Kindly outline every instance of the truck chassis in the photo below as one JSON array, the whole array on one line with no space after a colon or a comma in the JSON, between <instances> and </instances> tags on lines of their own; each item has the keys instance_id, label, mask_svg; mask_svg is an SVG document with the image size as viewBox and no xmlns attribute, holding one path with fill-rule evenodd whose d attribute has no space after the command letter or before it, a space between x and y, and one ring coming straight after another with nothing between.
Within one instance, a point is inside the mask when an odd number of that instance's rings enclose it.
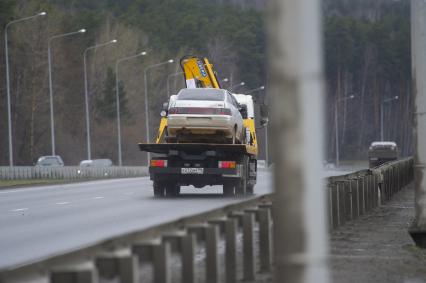
<instances>
[{"instance_id":1,"label":"truck chassis","mask_svg":"<svg viewBox=\"0 0 426 283\"><path fill-rule=\"evenodd\" d=\"M179 195L181 186L185 186L192 185L197 188L201 188L208 185L223 185L223 194L228 196L253 194L257 176L257 163L256 156L249 151L247 145L239 144L207 144L185 143L149 144L139 143L140 151L150 152L155 154L151 160L149 168L150 178L153 182L154 195L159 197L168 196L175 197Z\"/></svg>"}]
</instances>

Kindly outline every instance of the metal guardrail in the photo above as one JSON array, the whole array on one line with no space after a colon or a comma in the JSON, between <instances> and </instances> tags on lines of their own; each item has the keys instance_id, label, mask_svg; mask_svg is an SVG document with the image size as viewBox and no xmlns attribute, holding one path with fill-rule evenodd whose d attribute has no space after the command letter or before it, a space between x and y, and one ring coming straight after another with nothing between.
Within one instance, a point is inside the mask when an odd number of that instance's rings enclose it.
<instances>
[{"instance_id":1,"label":"metal guardrail","mask_svg":"<svg viewBox=\"0 0 426 283\"><path fill-rule=\"evenodd\" d=\"M77 179L102 178L132 177L146 176L148 175L148 171L147 167L138 166L118 167L114 166L110 167L83 167L75 166L53 167L29 166L21 166L9 167L5 166L0 168L0 180L34 179L68 179L72 180Z\"/></svg>"},{"instance_id":2,"label":"metal guardrail","mask_svg":"<svg viewBox=\"0 0 426 283\"><path fill-rule=\"evenodd\" d=\"M140 231L120 236L65 254L22 266L0 270L0 283L27 282L82 283L112 282L135 283L140 281L142 267L149 265L151 269L152 281L156 283L171 283L172 272L171 259L174 263L177 255L180 259L179 271L181 282L190 283L195 282L201 271L204 274L202 282L236 282L240 279L254 281L260 272L269 272L273 269L272 250L272 208L273 194L257 197L207 212L187 217ZM413 179L413 161L411 158L385 164L380 167L342 176L328 178L327 190L329 197L328 205L330 218L330 229L335 228L370 211L385 201ZM204 251L204 266L201 270L196 262L195 249L201 245ZM224 245L224 251L220 252L219 244ZM219 253L224 260L219 262Z\"/></svg>"},{"instance_id":3,"label":"metal guardrail","mask_svg":"<svg viewBox=\"0 0 426 283\"><path fill-rule=\"evenodd\" d=\"M414 179L413 163L413 158L407 158L405 159L386 163L378 167L371 169L359 171L351 174L328 178L327 195L330 228L332 229L342 225L346 222L357 218L362 215L367 213L384 202L391 199L393 195Z\"/></svg>"}]
</instances>

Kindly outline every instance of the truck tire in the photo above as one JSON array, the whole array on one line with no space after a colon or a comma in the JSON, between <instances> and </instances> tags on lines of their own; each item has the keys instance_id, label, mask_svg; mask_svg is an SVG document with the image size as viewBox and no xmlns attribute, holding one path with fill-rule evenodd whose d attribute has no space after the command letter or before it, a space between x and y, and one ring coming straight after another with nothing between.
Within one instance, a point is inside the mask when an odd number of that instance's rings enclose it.
<instances>
[{"instance_id":1,"label":"truck tire","mask_svg":"<svg viewBox=\"0 0 426 283\"><path fill-rule=\"evenodd\" d=\"M175 197L179 196L180 192L180 186L176 184L170 183L165 186L165 193L167 197Z\"/></svg>"},{"instance_id":2,"label":"truck tire","mask_svg":"<svg viewBox=\"0 0 426 283\"><path fill-rule=\"evenodd\" d=\"M165 189L164 185L157 181L154 181L153 184L154 196L157 197L163 197L165 193Z\"/></svg>"},{"instance_id":3,"label":"truck tire","mask_svg":"<svg viewBox=\"0 0 426 283\"><path fill-rule=\"evenodd\" d=\"M235 186L231 183L227 183L223 185L223 195L226 196L234 196L235 194Z\"/></svg>"},{"instance_id":4,"label":"truck tire","mask_svg":"<svg viewBox=\"0 0 426 283\"><path fill-rule=\"evenodd\" d=\"M245 176L243 177L242 177L235 187L235 194L238 195L242 196L246 194L247 192L247 181Z\"/></svg>"},{"instance_id":5,"label":"truck tire","mask_svg":"<svg viewBox=\"0 0 426 283\"><path fill-rule=\"evenodd\" d=\"M254 185L248 184L246 189L246 193L252 195L254 194Z\"/></svg>"},{"instance_id":6,"label":"truck tire","mask_svg":"<svg viewBox=\"0 0 426 283\"><path fill-rule=\"evenodd\" d=\"M242 163L243 167L242 177L241 178L238 182L235 188L235 194L238 195L246 195L247 193L247 185L249 177L249 165L248 163L249 161L247 156L244 156L243 159Z\"/></svg>"}]
</instances>

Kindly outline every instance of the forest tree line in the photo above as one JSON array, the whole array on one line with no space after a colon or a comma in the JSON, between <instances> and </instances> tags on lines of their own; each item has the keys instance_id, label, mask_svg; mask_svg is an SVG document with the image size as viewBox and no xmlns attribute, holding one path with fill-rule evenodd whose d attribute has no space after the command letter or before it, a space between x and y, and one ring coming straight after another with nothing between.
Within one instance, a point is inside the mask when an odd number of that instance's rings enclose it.
<instances>
[{"instance_id":1,"label":"forest tree line","mask_svg":"<svg viewBox=\"0 0 426 283\"><path fill-rule=\"evenodd\" d=\"M83 61L83 53L86 48L116 38L118 43L90 51L87 56L92 138L92 158L111 158L115 163L117 159L117 132L115 110L115 64L117 59L146 51L148 55L119 64L119 88L122 110L123 160L126 165L144 164L143 156L137 149L136 142L145 141L143 75L146 67L172 58L176 60L187 54L200 54L209 57L221 79L228 77L234 84L243 81L247 84L237 90L243 92L267 84L265 19L268 15L261 8L264 1L253 1L255 10L236 1L178 0L91 0L31 0L25 1L1 0L0 5L0 24L3 28L9 21L44 11L48 12L47 16L10 26L8 40L11 84L14 152L15 164L30 165L40 156L50 154L50 128L47 56L47 41L51 36L86 28L86 33L52 41L53 83L57 153L62 156L66 164L73 165L86 158ZM386 139L395 140L402 146L405 155L411 153L410 107L411 103L409 6L407 1L344 1L330 0L325 2L324 37L327 89L326 119L327 123L327 158L332 160L334 155L334 109L336 100L354 94L356 98L339 102L339 127L342 157L348 159L363 158L370 142L379 138L381 100L398 94L399 100L385 105ZM166 81L170 75L181 71L177 63L151 69L148 74L148 86L151 132L155 134L162 103L167 99ZM8 164L7 120L4 49L0 48L0 154L0 165ZM172 94L183 87L183 77L177 76L169 78ZM259 103L263 101L265 94L259 91L256 95ZM262 132L258 132L262 143ZM2 28L1 39L5 35ZM224 83L225 89L231 85Z\"/></svg>"}]
</instances>

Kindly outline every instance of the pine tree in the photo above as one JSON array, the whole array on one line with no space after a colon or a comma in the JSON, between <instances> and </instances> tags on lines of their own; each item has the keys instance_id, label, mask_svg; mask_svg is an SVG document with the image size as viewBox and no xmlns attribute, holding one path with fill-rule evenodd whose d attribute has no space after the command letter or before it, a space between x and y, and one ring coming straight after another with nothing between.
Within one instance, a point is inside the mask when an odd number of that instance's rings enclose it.
<instances>
[{"instance_id":1,"label":"pine tree","mask_svg":"<svg viewBox=\"0 0 426 283\"><path fill-rule=\"evenodd\" d=\"M105 80L101 98L96 100L96 106L99 113L99 122L102 122L102 119L113 120L117 119L116 102L116 76L112 69L113 68L107 68L107 75ZM123 82L119 81L118 85L118 89L120 102L120 112L121 118L125 120L130 118L131 115L127 106L128 101L127 100Z\"/></svg>"}]
</instances>

